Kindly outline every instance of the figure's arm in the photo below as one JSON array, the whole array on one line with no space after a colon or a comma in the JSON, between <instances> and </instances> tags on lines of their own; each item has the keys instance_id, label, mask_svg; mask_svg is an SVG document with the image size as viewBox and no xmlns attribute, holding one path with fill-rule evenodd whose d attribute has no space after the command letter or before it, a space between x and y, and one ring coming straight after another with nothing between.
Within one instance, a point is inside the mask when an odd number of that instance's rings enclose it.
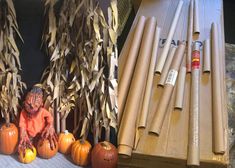
<instances>
[{"instance_id":1,"label":"figure's arm","mask_svg":"<svg viewBox=\"0 0 235 168\"><path fill-rule=\"evenodd\" d=\"M33 146L29 138L26 128L26 119L23 113L23 110L20 115L19 128L20 126L20 141L18 147L18 151L21 150L23 150L24 155L25 154L25 150L26 148L30 148L33 149Z\"/></svg>"},{"instance_id":2,"label":"figure's arm","mask_svg":"<svg viewBox=\"0 0 235 168\"><path fill-rule=\"evenodd\" d=\"M53 118L51 114L45 109L42 110L44 110L43 114L46 121L46 125L41 135L43 137L41 138L47 139L51 142L50 143L52 149L56 147L56 144L58 140L58 137L56 133L55 134L55 130L53 124Z\"/></svg>"}]
</instances>

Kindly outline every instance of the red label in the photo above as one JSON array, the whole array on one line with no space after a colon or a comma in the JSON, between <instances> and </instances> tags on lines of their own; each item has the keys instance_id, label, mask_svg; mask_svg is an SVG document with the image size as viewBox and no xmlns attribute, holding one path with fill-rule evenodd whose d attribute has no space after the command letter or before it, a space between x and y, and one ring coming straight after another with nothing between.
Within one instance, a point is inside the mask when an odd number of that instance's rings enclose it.
<instances>
[{"instance_id":1,"label":"red label","mask_svg":"<svg viewBox=\"0 0 235 168\"><path fill-rule=\"evenodd\" d=\"M194 52L193 50L192 57L192 65L191 63L192 69L199 69L200 65L200 51L195 50Z\"/></svg>"}]
</instances>

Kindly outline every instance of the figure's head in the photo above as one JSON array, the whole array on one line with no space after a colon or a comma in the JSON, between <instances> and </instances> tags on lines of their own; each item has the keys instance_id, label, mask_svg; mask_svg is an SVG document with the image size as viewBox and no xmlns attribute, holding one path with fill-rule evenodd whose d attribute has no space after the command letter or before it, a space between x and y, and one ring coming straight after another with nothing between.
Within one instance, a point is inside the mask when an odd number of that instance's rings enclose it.
<instances>
[{"instance_id":1,"label":"figure's head","mask_svg":"<svg viewBox=\"0 0 235 168\"><path fill-rule=\"evenodd\" d=\"M38 112L41 107L43 104L43 92L41 88L36 85L34 86L33 87L29 93L27 93L26 98L24 102L24 107L27 112L32 115Z\"/></svg>"}]
</instances>

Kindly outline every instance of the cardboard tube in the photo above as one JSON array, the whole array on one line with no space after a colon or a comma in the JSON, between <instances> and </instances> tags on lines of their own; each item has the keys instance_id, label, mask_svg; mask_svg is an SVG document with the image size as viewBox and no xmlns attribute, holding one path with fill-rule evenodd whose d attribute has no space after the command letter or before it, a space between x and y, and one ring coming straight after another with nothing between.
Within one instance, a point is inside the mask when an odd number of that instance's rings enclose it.
<instances>
[{"instance_id":1,"label":"cardboard tube","mask_svg":"<svg viewBox=\"0 0 235 168\"><path fill-rule=\"evenodd\" d=\"M194 7L193 22L193 33L196 34L200 34L199 18L199 7L198 2L199 4L198 0L194 0Z\"/></svg>"},{"instance_id":2,"label":"cardboard tube","mask_svg":"<svg viewBox=\"0 0 235 168\"><path fill-rule=\"evenodd\" d=\"M189 117L189 128L188 147L188 152L187 165L190 166L199 166L200 164L200 134L199 130L200 130L199 126L200 106L200 94L199 96L200 90L200 44L201 43L196 41L193 45L192 60L192 70L191 93Z\"/></svg>"},{"instance_id":3,"label":"cardboard tube","mask_svg":"<svg viewBox=\"0 0 235 168\"><path fill-rule=\"evenodd\" d=\"M168 54L166 62L163 68L162 73L160 77L160 79L158 83L158 86L164 86L167 76L168 72L174 56L175 52L177 47L176 46L172 46L170 49L169 53Z\"/></svg>"},{"instance_id":4,"label":"cardboard tube","mask_svg":"<svg viewBox=\"0 0 235 168\"><path fill-rule=\"evenodd\" d=\"M157 111L155 113L152 121L150 125L149 133L153 133L157 135L160 135L161 130L166 114L173 91L178 74L178 71L182 62L184 56L185 44L186 43L181 43L177 49L176 52L174 59L172 62L167 78L165 83L163 93L160 99L159 103L157 107Z\"/></svg>"},{"instance_id":5,"label":"cardboard tube","mask_svg":"<svg viewBox=\"0 0 235 168\"><path fill-rule=\"evenodd\" d=\"M146 89L145 90L143 103L142 108L138 125L138 127L144 127L145 129L147 117L148 116L149 104L151 96L152 85L153 81L155 67L156 61L158 50L159 43L160 37L160 33L161 29L158 27L156 27L154 40L153 44L152 55L149 69L148 74Z\"/></svg>"},{"instance_id":6,"label":"cardboard tube","mask_svg":"<svg viewBox=\"0 0 235 168\"><path fill-rule=\"evenodd\" d=\"M146 20L144 16L141 16L138 21L133 38L132 42L126 62L124 67L123 70L125 73L120 74L120 78L118 88L118 108L119 106L118 114L119 116L118 118L119 124L122 117L122 115L124 108L126 100L126 99L130 85L134 70L141 42L142 36L144 30L145 20Z\"/></svg>"},{"instance_id":7,"label":"cardboard tube","mask_svg":"<svg viewBox=\"0 0 235 168\"><path fill-rule=\"evenodd\" d=\"M179 75L177 84L176 91L175 107L175 108L180 109L182 109L183 108L184 96L185 81L186 73L186 68L187 67L183 66L180 68Z\"/></svg>"},{"instance_id":8,"label":"cardboard tube","mask_svg":"<svg viewBox=\"0 0 235 168\"><path fill-rule=\"evenodd\" d=\"M221 84L220 79L221 81L220 74L220 61L218 37L218 31L216 25L217 24L212 23L211 37L212 51L212 78L212 113L213 119L212 117L213 127L213 152L216 154L224 154L225 152L225 148L224 135L225 135L223 127L222 101Z\"/></svg>"},{"instance_id":9,"label":"cardboard tube","mask_svg":"<svg viewBox=\"0 0 235 168\"><path fill-rule=\"evenodd\" d=\"M203 59L203 72L210 72L211 68L211 50L210 43L210 39L208 39L204 41L203 56L204 56Z\"/></svg>"},{"instance_id":10,"label":"cardboard tube","mask_svg":"<svg viewBox=\"0 0 235 168\"><path fill-rule=\"evenodd\" d=\"M191 72L191 60L192 48L192 44L193 28L193 18L194 0L191 0L190 3L189 9L188 22L187 40L187 51L186 64L187 72Z\"/></svg>"},{"instance_id":11,"label":"cardboard tube","mask_svg":"<svg viewBox=\"0 0 235 168\"><path fill-rule=\"evenodd\" d=\"M180 0L178 4L176 12L174 16L174 18L169 31L165 44L160 57L157 63L155 70L156 72L161 74L162 70L166 60L169 49L173 38L178 21L181 11L183 4L183 0Z\"/></svg>"},{"instance_id":12,"label":"cardboard tube","mask_svg":"<svg viewBox=\"0 0 235 168\"><path fill-rule=\"evenodd\" d=\"M139 54L135 68L127 99L126 104L123 115L119 130L118 139L118 150L119 154L129 156L131 156L131 152L133 148L136 128L136 122L139 109L139 105L141 104L140 100L145 87L147 78L149 63L150 63L153 39L153 32L155 31L156 23L156 19L154 17L147 19L143 35L143 40L142 40Z\"/></svg>"}]
</instances>

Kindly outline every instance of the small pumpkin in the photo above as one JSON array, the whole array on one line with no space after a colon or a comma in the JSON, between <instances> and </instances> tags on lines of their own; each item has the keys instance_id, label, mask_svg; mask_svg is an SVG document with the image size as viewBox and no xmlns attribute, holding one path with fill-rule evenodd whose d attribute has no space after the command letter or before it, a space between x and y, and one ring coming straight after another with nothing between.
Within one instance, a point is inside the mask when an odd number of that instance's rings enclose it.
<instances>
[{"instance_id":1,"label":"small pumpkin","mask_svg":"<svg viewBox=\"0 0 235 168\"><path fill-rule=\"evenodd\" d=\"M25 156L23 156L23 152L21 149L19 152L19 156L18 157L20 162L28 164L26 163L30 163L34 160L35 160L37 154L36 149L37 148L33 147L33 152L31 149L27 148L25 151Z\"/></svg>"},{"instance_id":2,"label":"small pumpkin","mask_svg":"<svg viewBox=\"0 0 235 168\"><path fill-rule=\"evenodd\" d=\"M50 143L49 140L45 139L40 139L37 144L37 151L40 157L44 158L45 159L49 159L56 155L56 154L58 151L58 143L57 143L55 148L53 148L53 151L50 147Z\"/></svg>"},{"instance_id":3,"label":"small pumpkin","mask_svg":"<svg viewBox=\"0 0 235 168\"><path fill-rule=\"evenodd\" d=\"M0 151L1 153L9 155L15 153L17 148L18 140L18 130L16 126L14 124L10 123L9 125L5 124L0 128Z\"/></svg>"},{"instance_id":4,"label":"small pumpkin","mask_svg":"<svg viewBox=\"0 0 235 168\"><path fill-rule=\"evenodd\" d=\"M118 153L116 147L110 143L106 141L96 144L95 147L93 149L91 154L92 168L116 168L117 166L118 157Z\"/></svg>"},{"instance_id":5,"label":"small pumpkin","mask_svg":"<svg viewBox=\"0 0 235 168\"><path fill-rule=\"evenodd\" d=\"M83 166L87 166L89 164L90 160L91 145L88 141L84 140L78 140L74 142L71 149L71 155L72 159L76 165Z\"/></svg>"},{"instance_id":6,"label":"small pumpkin","mask_svg":"<svg viewBox=\"0 0 235 168\"><path fill-rule=\"evenodd\" d=\"M68 154L71 153L71 149L72 145L75 141L75 139L72 133L69 133L68 130L64 130L66 131L64 133L60 133L59 136L58 143L59 147L59 151L64 154Z\"/></svg>"}]
</instances>

